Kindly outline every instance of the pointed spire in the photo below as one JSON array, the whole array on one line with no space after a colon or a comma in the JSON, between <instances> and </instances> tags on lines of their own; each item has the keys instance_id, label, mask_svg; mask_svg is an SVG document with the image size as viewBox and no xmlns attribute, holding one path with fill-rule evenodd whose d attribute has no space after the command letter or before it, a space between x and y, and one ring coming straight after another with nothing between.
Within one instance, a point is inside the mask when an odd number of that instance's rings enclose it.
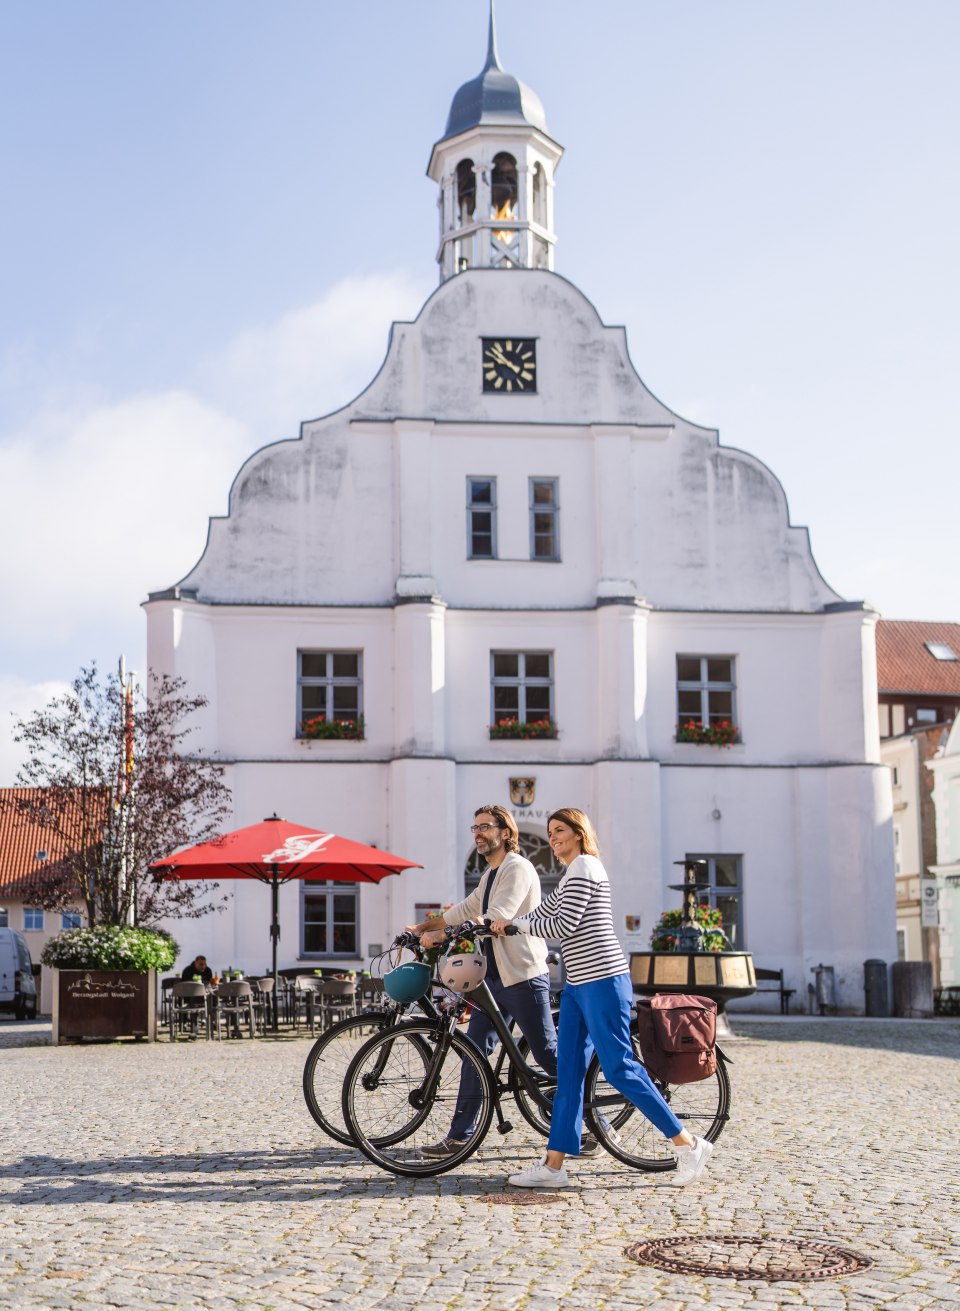
<instances>
[{"instance_id":1,"label":"pointed spire","mask_svg":"<svg viewBox=\"0 0 960 1311\"><path fill-rule=\"evenodd\" d=\"M489 30L487 60L485 70L493 68L503 71L499 59L496 37L494 0L490 0Z\"/></svg>"}]
</instances>

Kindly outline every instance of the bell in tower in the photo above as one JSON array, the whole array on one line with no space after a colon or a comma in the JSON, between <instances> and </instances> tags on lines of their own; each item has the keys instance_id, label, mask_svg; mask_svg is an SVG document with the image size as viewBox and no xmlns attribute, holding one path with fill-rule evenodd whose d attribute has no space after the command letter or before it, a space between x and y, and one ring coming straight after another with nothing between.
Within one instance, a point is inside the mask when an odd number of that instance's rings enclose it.
<instances>
[{"instance_id":1,"label":"bell in tower","mask_svg":"<svg viewBox=\"0 0 960 1311\"><path fill-rule=\"evenodd\" d=\"M535 93L501 67L497 48L494 7L491 0L487 59L481 74L460 87L454 97L443 138L434 146L427 172L439 185L440 241L438 255L441 282L470 267L553 269L555 237L553 229L553 179L563 148L549 136L542 104Z\"/></svg>"}]
</instances>

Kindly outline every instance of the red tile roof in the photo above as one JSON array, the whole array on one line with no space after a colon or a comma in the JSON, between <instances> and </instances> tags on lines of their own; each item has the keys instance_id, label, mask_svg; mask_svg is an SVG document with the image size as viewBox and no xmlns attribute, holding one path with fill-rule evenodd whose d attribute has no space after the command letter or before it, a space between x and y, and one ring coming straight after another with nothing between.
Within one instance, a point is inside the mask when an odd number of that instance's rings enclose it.
<instances>
[{"instance_id":1,"label":"red tile roof","mask_svg":"<svg viewBox=\"0 0 960 1311\"><path fill-rule=\"evenodd\" d=\"M924 695L936 694L960 697L960 660L939 660L931 654L924 643L943 643L960 658L960 623L889 620L880 619L877 626L878 689L880 693L916 693Z\"/></svg>"},{"instance_id":2,"label":"red tile roof","mask_svg":"<svg viewBox=\"0 0 960 1311\"><path fill-rule=\"evenodd\" d=\"M54 831L45 827L36 819L21 812L17 804L24 800L35 801L43 797L43 789L15 788L0 788L0 895L19 899L28 898L33 890L56 875L56 864L66 853L66 848ZM46 860L37 860L38 851L46 853Z\"/></svg>"}]
</instances>

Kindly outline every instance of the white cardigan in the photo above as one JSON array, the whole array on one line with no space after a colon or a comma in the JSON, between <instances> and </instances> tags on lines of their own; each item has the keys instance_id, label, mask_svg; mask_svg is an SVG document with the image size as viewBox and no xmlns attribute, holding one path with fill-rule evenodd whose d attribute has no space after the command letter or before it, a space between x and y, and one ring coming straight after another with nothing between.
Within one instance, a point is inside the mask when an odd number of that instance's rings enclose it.
<instances>
[{"instance_id":1,"label":"white cardigan","mask_svg":"<svg viewBox=\"0 0 960 1311\"><path fill-rule=\"evenodd\" d=\"M488 866L476 889L461 902L443 913L445 923L452 926L469 921L480 921L483 916L482 907L484 892L489 878L493 879L486 916L491 919L511 920L536 908L541 902L540 881L532 863L517 853L509 852L496 870ZM504 985L509 986L547 973L547 947L542 938L520 935L493 939L494 958Z\"/></svg>"}]
</instances>

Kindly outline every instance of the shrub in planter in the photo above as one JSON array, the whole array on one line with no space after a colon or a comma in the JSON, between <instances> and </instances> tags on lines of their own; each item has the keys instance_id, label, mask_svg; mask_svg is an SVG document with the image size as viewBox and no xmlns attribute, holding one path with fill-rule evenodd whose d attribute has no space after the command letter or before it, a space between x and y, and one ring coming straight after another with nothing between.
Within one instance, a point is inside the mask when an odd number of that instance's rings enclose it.
<instances>
[{"instance_id":1,"label":"shrub in planter","mask_svg":"<svg viewBox=\"0 0 960 1311\"><path fill-rule=\"evenodd\" d=\"M300 737L310 740L364 740L364 719L362 715L355 719L335 719L329 720L322 714L303 721L300 726Z\"/></svg>"},{"instance_id":2,"label":"shrub in planter","mask_svg":"<svg viewBox=\"0 0 960 1311\"><path fill-rule=\"evenodd\" d=\"M678 743L683 742L723 746L728 746L738 741L738 731L735 725L727 721L712 722L705 725L695 719L678 723L675 739Z\"/></svg>"},{"instance_id":3,"label":"shrub in planter","mask_svg":"<svg viewBox=\"0 0 960 1311\"><path fill-rule=\"evenodd\" d=\"M672 909L662 913L651 934L651 948L655 951L673 951L677 943L677 935L683 921L683 912L679 909ZM726 937L722 929L722 916L720 910L704 905L697 907L697 922L705 932L704 941L704 950L718 952L725 950L728 945Z\"/></svg>"},{"instance_id":4,"label":"shrub in planter","mask_svg":"<svg viewBox=\"0 0 960 1311\"><path fill-rule=\"evenodd\" d=\"M179 948L169 934L141 928L110 926L65 930L49 940L41 954L41 963L60 970L110 970L143 973L168 969L174 964Z\"/></svg>"},{"instance_id":5,"label":"shrub in planter","mask_svg":"<svg viewBox=\"0 0 960 1311\"><path fill-rule=\"evenodd\" d=\"M558 735L557 723L548 718L531 721L519 721L515 718L504 718L489 726L490 739L555 739Z\"/></svg>"}]
</instances>

